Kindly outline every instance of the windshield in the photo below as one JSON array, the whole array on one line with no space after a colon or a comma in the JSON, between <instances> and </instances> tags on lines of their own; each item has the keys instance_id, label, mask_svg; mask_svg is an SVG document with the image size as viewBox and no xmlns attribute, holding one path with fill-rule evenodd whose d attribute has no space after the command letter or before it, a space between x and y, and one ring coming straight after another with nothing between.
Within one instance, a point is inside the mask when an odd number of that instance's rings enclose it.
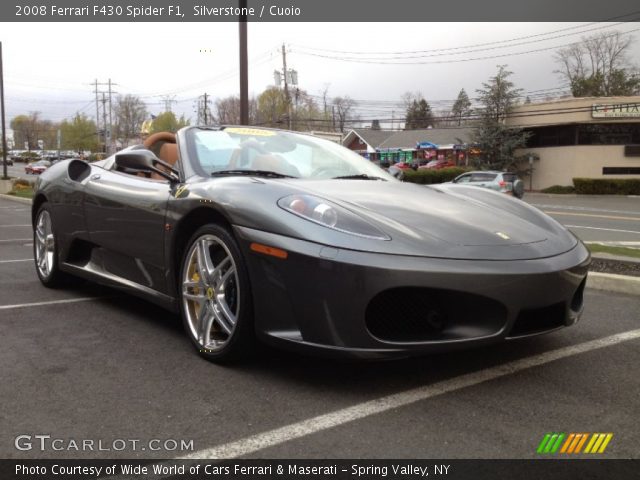
<instances>
[{"instance_id":1,"label":"windshield","mask_svg":"<svg viewBox=\"0 0 640 480\"><path fill-rule=\"evenodd\" d=\"M288 177L322 179L334 179L338 177L376 178L391 180L396 180L379 167L352 151L330 141L307 135L248 127L227 127L220 131L192 129L195 160L206 175L227 173L240 175L244 171L270 172Z\"/></svg>"}]
</instances>

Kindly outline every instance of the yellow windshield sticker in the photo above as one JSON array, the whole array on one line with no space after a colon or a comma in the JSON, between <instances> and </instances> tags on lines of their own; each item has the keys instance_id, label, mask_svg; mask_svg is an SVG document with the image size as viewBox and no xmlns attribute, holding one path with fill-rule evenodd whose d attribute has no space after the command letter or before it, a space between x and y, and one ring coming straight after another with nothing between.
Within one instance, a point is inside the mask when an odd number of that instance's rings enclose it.
<instances>
[{"instance_id":1,"label":"yellow windshield sticker","mask_svg":"<svg viewBox=\"0 0 640 480\"><path fill-rule=\"evenodd\" d=\"M232 133L241 135L254 136L260 136L264 137L275 136L275 132L268 130L255 129L251 128L231 127L233 128L226 128L224 131L228 133Z\"/></svg>"}]
</instances>

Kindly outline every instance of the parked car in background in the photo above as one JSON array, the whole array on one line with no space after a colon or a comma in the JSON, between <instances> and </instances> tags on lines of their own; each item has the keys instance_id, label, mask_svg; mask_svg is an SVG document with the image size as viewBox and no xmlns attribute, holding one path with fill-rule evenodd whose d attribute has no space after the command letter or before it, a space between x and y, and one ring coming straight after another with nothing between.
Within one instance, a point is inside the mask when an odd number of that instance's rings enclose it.
<instances>
[{"instance_id":1,"label":"parked car in background","mask_svg":"<svg viewBox=\"0 0 640 480\"><path fill-rule=\"evenodd\" d=\"M392 166L402 170L413 169L414 167L414 165L410 163L406 162L398 162L396 163Z\"/></svg>"},{"instance_id":2,"label":"parked car in background","mask_svg":"<svg viewBox=\"0 0 640 480\"><path fill-rule=\"evenodd\" d=\"M447 160L434 160L430 161L425 165L419 167L419 169L440 169L454 167L456 166L454 162Z\"/></svg>"},{"instance_id":3,"label":"parked car in background","mask_svg":"<svg viewBox=\"0 0 640 480\"><path fill-rule=\"evenodd\" d=\"M483 187L488 188L503 193L511 194L517 198L522 198L524 194L524 183L519 179L515 173L494 171L471 171L463 174L455 178L452 183Z\"/></svg>"},{"instance_id":4,"label":"parked car in background","mask_svg":"<svg viewBox=\"0 0 640 480\"><path fill-rule=\"evenodd\" d=\"M10 158L7 158L7 159L3 161L3 163L9 166L13 166L14 165L14 161Z\"/></svg>"},{"instance_id":5,"label":"parked car in background","mask_svg":"<svg viewBox=\"0 0 640 480\"><path fill-rule=\"evenodd\" d=\"M25 174L40 174L46 170L51 164L49 161L43 160L31 163L25 166Z\"/></svg>"}]
</instances>

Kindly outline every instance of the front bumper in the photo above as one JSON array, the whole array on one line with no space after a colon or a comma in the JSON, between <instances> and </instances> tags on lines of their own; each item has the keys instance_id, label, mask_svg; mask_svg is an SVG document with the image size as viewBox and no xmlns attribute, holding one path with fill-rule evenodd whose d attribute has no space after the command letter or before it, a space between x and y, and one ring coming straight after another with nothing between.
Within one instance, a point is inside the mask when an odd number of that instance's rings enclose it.
<instances>
[{"instance_id":1,"label":"front bumper","mask_svg":"<svg viewBox=\"0 0 640 480\"><path fill-rule=\"evenodd\" d=\"M582 298L590 257L588 250L580 243L570 251L553 257L522 261L474 261L388 255L340 249L242 227L234 227L247 263L252 284L256 333L265 341L287 348L319 354L368 358L411 355L484 345L509 339L544 333L577 323L583 309ZM287 258L283 259L254 252L249 248L252 241L287 251Z\"/></svg>"}]
</instances>

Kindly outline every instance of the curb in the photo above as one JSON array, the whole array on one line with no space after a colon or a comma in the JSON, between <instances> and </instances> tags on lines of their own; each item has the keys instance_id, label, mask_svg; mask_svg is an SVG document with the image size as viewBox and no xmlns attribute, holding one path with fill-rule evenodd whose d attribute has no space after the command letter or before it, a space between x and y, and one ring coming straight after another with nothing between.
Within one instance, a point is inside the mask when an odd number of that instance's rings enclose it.
<instances>
[{"instance_id":1,"label":"curb","mask_svg":"<svg viewBox=\"0 0 640 480\"><path fill-rule=\"evenodd\" d=\"M19 203L28 204L32 204L32 200L30 199L18 197L12 195L0 194L0 198L12 201Z\"/></svg>"},{"instance_id":2,"label":"curb","mask_svg":"<svg viewBox=\"0 0 640 480\"><path fill-rule=\"evenodd\" d=\"M626 275L622 275L594 272L589 272L587 279L586 287L592 289L616 292L640 296L640 277L635 277Z\"/></svg>"}]
</instances>

